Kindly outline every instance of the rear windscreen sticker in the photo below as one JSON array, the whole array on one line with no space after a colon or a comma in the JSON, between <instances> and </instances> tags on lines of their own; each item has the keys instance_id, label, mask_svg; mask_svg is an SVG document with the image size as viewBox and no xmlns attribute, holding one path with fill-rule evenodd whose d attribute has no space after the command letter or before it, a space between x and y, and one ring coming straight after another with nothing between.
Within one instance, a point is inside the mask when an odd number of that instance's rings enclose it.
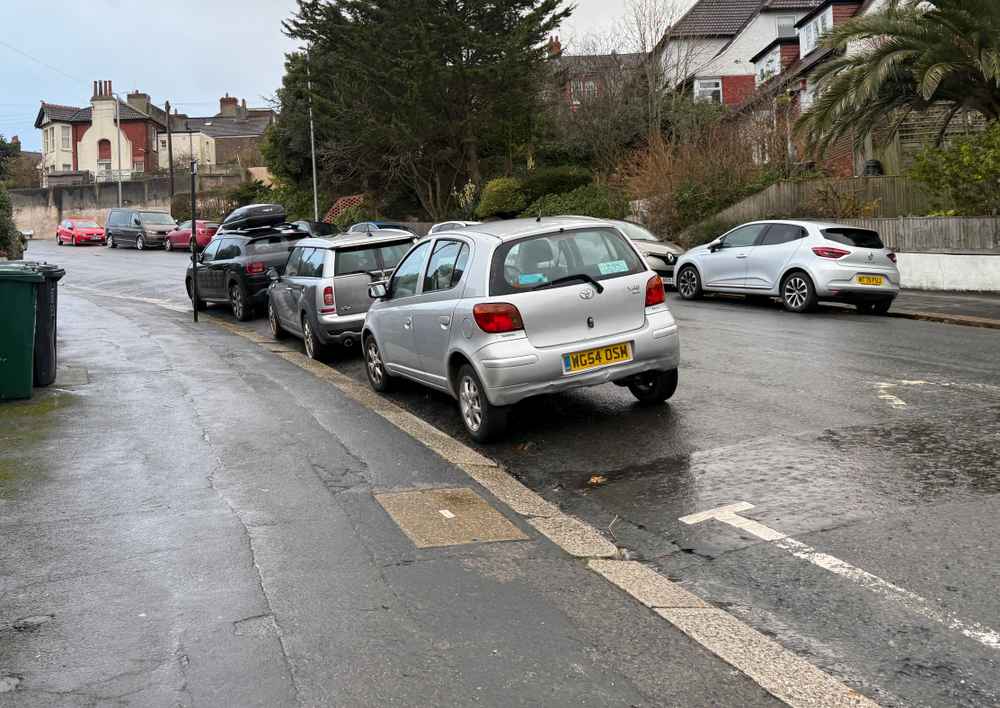
<instances>
[{"instance_id":1,"label":"rear windscreen sticker","mask_svg":"<svg viewBox=\"0 0 1000 708\"><path fill-rule=\"evenodd\" d=\"M538 273L532 274L518 274L518 285L524 286L541 284L547 282L547 278L544 274Z\"/></svg>"},{"instance_id":2,"label":"rear windscreen sticker","mask_svg":"<svg viewBox=\"0 0 1000 708\"><path fill-rule=\"evenodd\" d=\"M628 272L629 268L625 260L618 260L616 261L598 263L598 268L601 275L607 275L617 273Z\"/></svg>"}]
</instances>

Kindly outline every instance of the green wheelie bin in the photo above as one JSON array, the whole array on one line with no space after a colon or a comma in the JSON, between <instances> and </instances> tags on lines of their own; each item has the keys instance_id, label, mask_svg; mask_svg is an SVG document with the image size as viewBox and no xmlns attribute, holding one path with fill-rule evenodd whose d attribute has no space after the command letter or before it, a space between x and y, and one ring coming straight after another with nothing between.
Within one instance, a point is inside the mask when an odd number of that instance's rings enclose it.
<instances>
[{"instance_id":1,"label":"green wheelie bin","mask_svg":"<svg viewBox=\"0 0 1000 708\"><path fill-rule=\"evenodd\" d=\"M26 399L31 397L34 377L34 349L36 306L36 289L44 283L44 276L33 268L18 264L0 264L0 400Z\"/></svg>"}]
</instances>

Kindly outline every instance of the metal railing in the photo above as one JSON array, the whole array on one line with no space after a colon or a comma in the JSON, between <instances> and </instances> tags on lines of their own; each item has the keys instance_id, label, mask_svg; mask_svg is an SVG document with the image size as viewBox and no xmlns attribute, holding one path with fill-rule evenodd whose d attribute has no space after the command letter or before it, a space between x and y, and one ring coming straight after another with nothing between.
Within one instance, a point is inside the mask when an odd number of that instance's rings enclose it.
<instances>
[{"instance_id":1,"label":"metal railing","mask_svg":"<svg viewBox=\"0 0 1000 708\"><path fill-rule=\"evenodd\" d=\"M120 174L120 181L131 181L133 178L133 171L129 170L104 170L94 173L94 181L100 183L118 182Z\"/></svg>"}]
</instances>

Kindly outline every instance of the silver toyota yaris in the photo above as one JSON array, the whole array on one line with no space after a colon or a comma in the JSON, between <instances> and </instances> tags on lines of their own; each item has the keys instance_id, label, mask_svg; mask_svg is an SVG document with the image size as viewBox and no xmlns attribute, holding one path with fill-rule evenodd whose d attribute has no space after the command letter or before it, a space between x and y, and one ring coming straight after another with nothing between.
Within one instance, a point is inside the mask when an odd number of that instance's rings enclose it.
<instances>
[{"instance_id":1,"label":"silver toyota yaris","mask_svg":"<svg viewBox=\"0 0 1000 708\"><path fill-rule=\"evenodd\" d=\"M583 218L562 217L505 221L465 227L459 231L436 233L414 246L386 283L373 283L369 292L376 301L369 310L362 337L368 378L375 391L388 391L396 377L404 377L451 394L458 399L464 425L475 440L486 441L503 434L509 406L529 396L610 382L627 387L641 403L660 403L671 397L676 389L679 345L677 326L667 306L662 281L614 224Z\"/></svg>"}]
</instances>

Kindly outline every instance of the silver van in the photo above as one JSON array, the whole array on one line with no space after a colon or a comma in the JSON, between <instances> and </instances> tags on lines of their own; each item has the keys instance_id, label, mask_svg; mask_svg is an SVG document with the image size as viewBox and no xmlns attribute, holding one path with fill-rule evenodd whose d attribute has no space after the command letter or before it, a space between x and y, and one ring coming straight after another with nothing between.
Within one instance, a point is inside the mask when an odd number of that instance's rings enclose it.
<instances>
[{"instance_id":1,"label":"silver van","mask_svg":"<svg viewBox=\"0 0 1000 708\"><path fill-rule=\"evenodd\" d=\"M386 280L417 238L411 233L396 231L373 231L327 238L309 238L299 241L290 253L283 275L276 269L269 269L268 317L273 337L280 338L287 332L304 340L307 356L320 360L331 345L338 344L349 347L359 341L367 312L371 303L368 288L371 283Z\"/></svg>"}]
</instances>

